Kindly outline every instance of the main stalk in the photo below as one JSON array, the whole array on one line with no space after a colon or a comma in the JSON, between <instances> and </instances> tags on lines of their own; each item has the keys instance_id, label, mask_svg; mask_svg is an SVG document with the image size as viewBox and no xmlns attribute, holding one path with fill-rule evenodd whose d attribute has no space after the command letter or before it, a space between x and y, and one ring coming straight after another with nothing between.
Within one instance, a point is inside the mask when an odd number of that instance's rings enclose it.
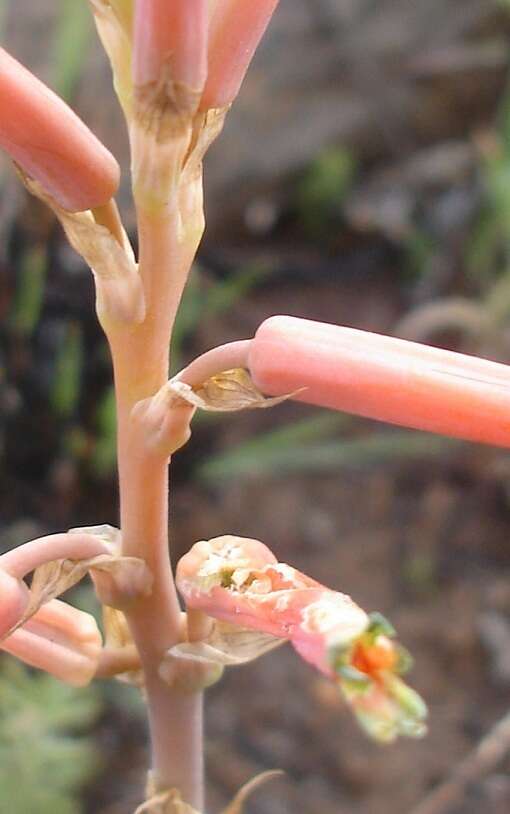
<instances>
[{"instance_id":1,"label":"main stalk","mask_svg":"<svg viewBox=\"0 0 510 814\"><path fill-rule=\"evenodd\" d=\"M167 684L160 677L159 670L164 653L177 642L181 635L181 614L174 583L169 552L168 511L168 458L149 449L142 426L133 420L132 409L138 402L155 394L169 377L169 348L176 311L197 246L199 236L183 230L178 211L164 208L155 213L138 207L140 269L146 301L146 315L142 324L107 331L112 351L118 418L118 455L122 541L124 555L143 558L154 576L152 594L140 598L125 610L129 625L142 662L147 699L152 750L153 778L157 789L178 789L185 801L200 811L203 806L202 692L185 692Z\"/></svg>"}]
</instances>

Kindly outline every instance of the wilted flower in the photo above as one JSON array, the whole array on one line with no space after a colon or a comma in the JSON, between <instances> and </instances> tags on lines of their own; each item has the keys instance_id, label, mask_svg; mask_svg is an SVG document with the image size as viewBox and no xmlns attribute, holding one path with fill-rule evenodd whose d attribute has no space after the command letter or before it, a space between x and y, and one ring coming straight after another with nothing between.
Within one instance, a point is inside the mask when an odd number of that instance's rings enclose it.
<instances>
[{"instance_id":1,"label":"wilted flower","mask_svg":"<svg viewBox=\"0 0 510 814\"><path fill-rule=\"evenodd\" d=\"M412 659L404 648L393 641L395 631L385 618L376 613L370 615L368 628L358 637L349 643L332 644L328 651L331 668L337 679L344 697L355 713L358 720L371 737L379 741L390 742L400 735L419 738L426 733L427 707L418 694L404 683L400 676L408 671L412 664Z\"/></svg>"},{"instance_id":2,"label":"wilted flower","mask_svg":"<svg viewBox=\"0 0 510 814\"><path fill-rule=\"evenodd\" d=\"M378 613L369 616L346 595L331 590L286 564L278 562L270 550L259 541L229 536L196 543L178 563L177 584L189 608L197 609L231 626L289 641L299 655L339 685L346 700L367 732L378 741L391 741L398 735L419 736L425 733L426 707L418 695L404 684L399 675L411 665L405 650L393 642L394 630ZM217 652L218 662L229 664L229 642L236 642L230 631L214 631L207 645ZM206 657L208 651L200 644L185 647L188 657ZM268 651L267 641L256 641L253 652L260 648L259 655ZM230 654L234 664L238 652ZM246 636L242 648L247 649Z\"/></svg>"}]
</instances>

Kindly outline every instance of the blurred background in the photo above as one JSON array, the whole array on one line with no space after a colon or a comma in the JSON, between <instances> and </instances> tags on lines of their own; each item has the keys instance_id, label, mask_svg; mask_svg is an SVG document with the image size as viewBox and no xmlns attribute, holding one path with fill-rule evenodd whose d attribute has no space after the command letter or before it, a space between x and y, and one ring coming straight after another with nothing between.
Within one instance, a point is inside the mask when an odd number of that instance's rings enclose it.
<instances>
[{"instance_id":1,"label":"blurred background","mask_svg":"<svg viewBox=\"0 0 510 814\"><path fill-rule=\"evenodd\" d=\"M510 270L510 4L486 0L283 0L223 134L206 161L208 227L182 308L173 349L174 369L214 344L250 335L271 314L285 313L402 336L510 362ZM351 596L366 609L387 613L415 658L412 681L431 706L428 738L383 748L366 741L331 687L284 647L248 667L233 669L208 695L207 754L211 811L218 811L245 780L264 769L283 768L287 776L257 793L248 809L255 814L405 814L447 777L510 707L510 460L507 453L287 404L270 411L196 420L192 440L173 465L172 534L177 555L198 539L233 533L262 539L285 561ZM22 191L6 161L0 167L0 549L4 550L42 533L96 523L116 523L115 424L108 352L95 319L91 275L63 239L50 214ZM139 803L148 758L143 711L134 689L103 682L79 693L0 658L0 809L15 814L125 814ZM0 42L69 101L127 168L126 136L109 81L109 72L83 0L1 0ZM505 754L437 813L502 814L510 808L509 755ZM126 172L120 203L134 240L134 220ZM89 588L82 586L72 600L87 610L95 605Z\"/></svg>"}]
</instances>

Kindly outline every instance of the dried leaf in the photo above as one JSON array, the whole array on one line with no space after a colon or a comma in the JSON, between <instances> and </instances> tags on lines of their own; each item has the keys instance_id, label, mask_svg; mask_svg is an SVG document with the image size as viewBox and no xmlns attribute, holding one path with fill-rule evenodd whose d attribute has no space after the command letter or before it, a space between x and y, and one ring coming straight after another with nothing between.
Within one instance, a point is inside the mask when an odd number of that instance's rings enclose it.
<instances>
[{"instance_id":1,"label":"dried leaf","mask_svg":"<svg viewBox=\"0 0 510 814\"><path fill-rule=\"evenodd\" d=\"M201 114L195 116L193 120L191 142L183 169L182 180L182 185L186 186L201 173L201 165L207 151L211 145L220 134L223 128L226 116L228 112L228 108L219 108L209 110Z\"/></svg>"},{"instance_id":2,"label":"dried leaf","mask_svg":"<svg viewBox=\"0 0 510 814\"><path fill-rule=\"evenodd\" d=\"M100 525L81 527L75 527L68 530L68 534L88 534L97 537L108 546L111 548L112 553L120 553L121 543L121 533L119 529L108 524L100 524Z\"/></svg>"},{"instance_id":3,"label":"dried leaf","mask_svg":"<svg viewBox=\"0 0 510 814\"><path fill-rule=\"evenodd\" d=\"M119 648L129 646L133 644L133 640L129 629L125 615L119 610L108 606L103 606L103 622L105 645L112 648Z\"/></svg>"},{"instance_id":4,"label":"dried leaf","mask_svg":"<svg viewBox=\"0 0 510 814\"><path fill-rule=\"evenodd\" d=\"M283 776L284 772L280 770L269 770L258 775L242 786L232 801L221 814L243 814L244 805L248 797L261 786L275 778Z\"/></svg>"},{"instance_id":5,"label":"dried leaf","mask_svg":"<svg viewBox=\"0 0 510 814\"><path fill-rule=\"evenodd\" d=\"M103 604L102 614L103 619L104 643L106 648L116 649L120 648L131 647L134 643L125 615L119 610ZM133 670L122 673L118 673L115 677L118 681L135 686L141 689L144 685L144 680L143 671L141 670Z\"/></svg>"},{"instance_id":6,"label":"dried leaf","mask_svg":"<svg viewBox=\"0 0 510 814\"><path fill-rule=\"evenodd\" d=\"M170 391L175 397L206 411L217 412L230 412L251 409L267 408L278 404L292 397L294 393L279 397L267 398L256 388L249 374L245 369L239 368L225 371L214 376L198 387L193 388L177 379L171 380L167 385Z\"/></svg>"},{"instance_id":7,"label":"dried leaf","mask_svg":"<svg viewBox=\"0 0 510 814\"><path fill-rule=\"evenodd\" d=\"M117 0L113 2L106 0L89 0L93 13L98 34L111 63L114 80L114 87L127 119L131 115L133 93L131 71L131 34L132 24L131 13L122 10L121 5Z\"/></svg>"},{"instance_id":8,"label":"dried leaf","mask_svg":"<svg viewBox=\"0 0 510 814\"><path fill-rule=\"evenodd\" d=\"M29 192L49 206L60 222L72 247L81 255L93 272L96 284L97 308L99 316L105 316L121 322L142 322L145 315L145 304L143 286L133 254L126 238L122 246L106 227L97 223L90 211L72 213L59 206L42 188L39 184L17 167L18 173Z\"/></svg>"},{"instance_id":9,"label":"dried leaf","mask_svg":"<svg viewBox=\"0 0 510 814\"><path fill-rule=\"evenodd\" d=\"M108 559L105 554L103 559L96 558L89 562L88 570L92 570L96 587L104 604L108 604L106 598L111 591L112 586L101 580L99 573L108 575L113 583L113 594L123 597L124 599L141 595L148 596L152 591L153 577L144 560L138 558L115 555Z\"/></svg>"},{"instance_id":10,"label":"dried leaf","mask_svg":"<svg viewBox=\"0 0 510 814\"><path fill-rule=\"evenodd\" d=\"M182 658L203 663L212 663L223 666L237 666L251 662L285 643L285 639L279 639L264 633L235 626L225 622L215 621L211 634L204 640L200 642L187 642L178 644L169 650L168 654L173 657Z\"/></svg>"},{"instance_id":11,"label":"dried leaf","mask_svg":"<svg viewBox=\"0 0 510 814\"><path fill-rule=\"evenodd\" d=\"M131 557L121 557L121 531L115 527L105 524L95 526L74 528L67 533L74 534L87 534L97 536L105 545L111 553L114 559L108 568L94 568L92 575L98 597L103 605L116 606L118 601L127 601L140 595L149 595L152 589L153 577L143 560Z\"/></svg>"},{"instance_id":12,"label":"dried leaf","mask_svg":"<svg viewBox=\"0 0 510 814\"><path fill-rule=\"evenodd\" d=\"M200 814L193 807L184 802L178 790L174 789L170 789L153 795L136 809L134 814Z\"/></svg>"},{"instance_id":13,"label":"dried leaf","mask_svg":"<svg viewBox=\"0 0 510 814\"><path fill-rule=\"evenodd\" d=\"M91 570L112 575L117 583L137 579L146 574L147 569L144 561L131 557L120 557L114 554L102 554L95 557L78 561L69 559L61 559L49 562L35 569L30 588L30 597L24 613L13 628L5 634L4 639L11 635L37 613L42 606L67 591L79 582Z\"/></svg>"}]
</instances>

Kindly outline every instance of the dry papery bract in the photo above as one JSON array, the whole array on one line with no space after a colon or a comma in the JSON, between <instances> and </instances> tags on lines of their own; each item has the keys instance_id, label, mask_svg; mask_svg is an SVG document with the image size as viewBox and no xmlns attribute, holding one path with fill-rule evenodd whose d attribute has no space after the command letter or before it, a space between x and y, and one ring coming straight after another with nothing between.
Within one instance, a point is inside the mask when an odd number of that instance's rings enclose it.
<instances>
[{"instance_id":1,"label":"dry papery bract","mask_svg":"<svg viewBox=\"0 0 510 814\"><path fill-rule=\"evenodd\" d=\"M167 656L205 663L212 663L224 666L234 666L246 664L252 661L284 644L286 640L253 630L246 629L226 622L215 620L210 634L203 640L199 642L186 642L175 645L168 652Z\"/></svg>"},{"instance_id":2,"label":"dry papery bract","mask_svg":"<svg viewBox=\"0 0 510 814\"><path fill-rule=\"evenodd\" d=\"M46 563L35 569L30 587L28 604L22 616L12 628L4 635L3 639L7 638L34 616L41 607L70 589L80 582L90 570L111 576L115 582L119 580L128 583L145 584L145 590L150 590L151 580L147 573L147 566L142 560L132 557L123 557L113 554L102 554L92 558L81 560L61 559Z\"/></svg>"},{"instance_id":3,"label":"dry papery bract","mask_svg":"<svg viewBox=\"0 0 510 814\"><path fill-rule=\"evenodd\" d=\"M96 306L99 319L123 323L141 323L145 315L145 300L142 282L127 235L123 232L122 245L106 227L96 222L91 211L72 213L59 206L34 179L30 178L17 166L18 173L27 190L50 208L58 219L71 245L92 270L96 285Z\"/></svg>"},{"instance_id":4,"label":"dry papery bract","mask_svg":"<svg viewBox=\"0 0 510 814\"><path fill-rule=\"evenodd\" d=\"M28 603L22 616L13 627L4 635L4 639L8 637L35 615L40 608L76 585L90 572L98 579L98 586L108 592L109 587L108 581L102 584L101 575L111 579L117 591L128 593L132 592L147 594L152 590L152 576L144 561L134 557L125 557L120 555L120 531L112 526L102 525L96 526L70 529L69 534L89 534L95 536L105 544L107 553L80 560L62 558L42 564L34 570L30 587Z\"/></svg>"},{"instance_id":5,"label":"dry papery bract","mask_svg":"<svg viewBox=\"0 0 510 814\"><path fill-rule=\"evenodd\" d=\"M133 100L133 86L131 76L131 65L132 51L131 42L132 10L127 3L117 2L106 0L89 0L92 10L98 34L112 66L114 87L126 118L130 117Z\"/></svg>"},{"instance_id":6,"label":"dry papery bract","mask_svg":"<svg viewBox=\"0 0 510 814\"><path fill-rule=\"evenodd\" d=\"M102 619L104 635L104 644L107 649L117 650L121 650L134 647L134 642L125 616L123 612L117 609L107 605L103 605L102 610ZM135 669L116 674L114 678L123 683L132 685L142 690L144 686L144 678L142 669Z\"/></svg>"},{"instance_id":7,"label":"dry papery bract","mask_svg":"<svg viewBox=\"0 0 510 814\"><path fill-rule=\"evenodd\" d=\"M149 774L148 793L149 799L135 810L134 814L202 814L183 801L178 791L174 789L152 794L152 781ZM243 814L245 804L250 795L267 782L282 776L284 772L280 770L269 770L258 775L242 786L226 809L220 814Z\"/></svg>"},{"instance_id":8,"label":"dry papery bract","mask_svg":"<svg viewBox=\"0 0 510 814\"><path fill-rule=\"evenodd\" d=\"M243 368L237 368L222 372L213 376L201 385L193 388L176 378L169 381L166 387L171 395L203 410L213 412L231 412L249 409L263 409L277 405L292 397L292 394L267 399L255 386L247 370Z\"/></svg>"}]
</instances>

